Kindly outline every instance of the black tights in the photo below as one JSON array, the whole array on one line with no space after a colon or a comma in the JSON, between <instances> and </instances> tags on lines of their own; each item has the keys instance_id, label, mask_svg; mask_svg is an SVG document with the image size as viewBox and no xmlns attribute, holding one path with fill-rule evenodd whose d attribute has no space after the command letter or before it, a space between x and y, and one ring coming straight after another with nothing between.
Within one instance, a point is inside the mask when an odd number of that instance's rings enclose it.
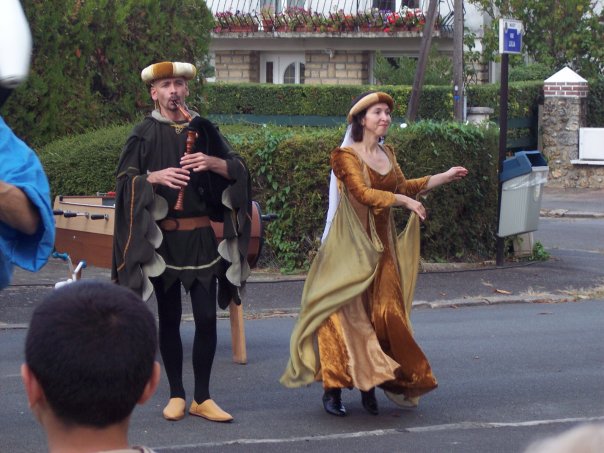
<instances>
[{"instance_id":1,"label":"black tights","mask_svg":"<svg viewBox=\"0 0 604 453\"><path fill-rule=\"evenodd\" d=\"M159 346L164 366L169 383L171 398L179 397L185 399L185 392L182 378L183 358L183 348L180 333L180 327L182 311L181 294L181 284L178 280L166 290L161 279L154 279L153 283L158 304L159 330ZM195 328L192 356L193 368L195 382L194 391L194 398L197 403L201 403L210 397L209 390L210 375L216 348L217 340L216 313L216 291L214 286L209 293L200 282L196 281L191 288L190 292Z\"/></svg>"}]
</instances>

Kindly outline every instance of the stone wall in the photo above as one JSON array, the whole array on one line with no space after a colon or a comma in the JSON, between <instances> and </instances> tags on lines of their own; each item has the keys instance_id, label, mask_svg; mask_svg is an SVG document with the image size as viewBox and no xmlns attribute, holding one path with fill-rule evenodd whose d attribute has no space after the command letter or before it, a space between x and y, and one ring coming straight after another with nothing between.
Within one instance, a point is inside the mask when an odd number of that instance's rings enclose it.
<instances>
[{"instance_id":1,"label":"stone wall","mask_svg":"<svg viewBox=\"0 0 604 453\"><path fill-rule=\"evenodd\" d=\"M220 51L215 53L215 63L216 79L222 82L233 83L242 83L253 82L258 83L260 80L259 55L259 51L240 50L242 51L233 50L228 51Z\"/></svg>"},{"instance_id":2,"label":"stone wall","mask_svg":"<svg viewBox=\"0 0 604 453\"><path fill-rule=\"evenodd\" d=\"M578 163L579 155L579 127L586 127L586 99L588 87L586 81L568 68L565 68L544 82L544 102L540 115L539 128L543 155L548 159L549 173L548 185L553 187L570 188L604 188L604 165L590 165Z\"/></svg>"},{"instance_id":3,"label":"stone wall","mask_svg":"<svg viewBox=\"0 0 604 453\"><path fill-rule=\"evenodd\" d=\"M318 51L307 51L306 55L305 72L305 84L335 84L354 85L367 84L369 76L368 65L369 67L369 52L363 51L346 51L339 50L330 52Z\"/></svg>"}]
</instances>

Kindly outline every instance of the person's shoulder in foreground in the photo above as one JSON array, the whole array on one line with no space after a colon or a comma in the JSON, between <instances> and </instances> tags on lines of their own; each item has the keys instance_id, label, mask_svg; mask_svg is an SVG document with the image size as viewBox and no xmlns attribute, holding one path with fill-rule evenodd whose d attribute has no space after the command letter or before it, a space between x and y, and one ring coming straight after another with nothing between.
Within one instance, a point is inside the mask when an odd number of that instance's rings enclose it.
<instances>
[{"instance_id":1,"label":"person's shoulder in foreground","mask_svg":"<svg viewBox=\"0 0 604 453\"><path fill-rule=\"evenodd\" d=\"M604 424L598 423L591 424L581 424L562 433L533 443L525 451L525 453L599 453L604 451Z\"/></svg>"},{"instance_id":2,"label":"person's shoulder in foreground","mask_svg":"<svg viewBox=\"0 0 604 453\"><path fill-rule=\"evenodd\" d=\"M49 452L53 452L151 451L142 447L128 447L128 430L130 418L135 406L146 402L155 392L159 379L159 365L155 360L157 345L156 323L153 315L141 299L129 289L107 282L90 280L72 283L51 292L33 313L25 343L25 360L21 372L30 408L46 433Z\"/></svg>"}]
</instances>

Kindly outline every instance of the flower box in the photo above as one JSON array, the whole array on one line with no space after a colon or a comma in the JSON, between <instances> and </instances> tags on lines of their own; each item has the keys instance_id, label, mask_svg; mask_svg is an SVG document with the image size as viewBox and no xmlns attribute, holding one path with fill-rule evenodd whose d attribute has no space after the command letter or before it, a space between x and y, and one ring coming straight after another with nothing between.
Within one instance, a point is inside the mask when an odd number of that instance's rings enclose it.
<instances>
[{"instance_id":1,"label":"flower box","mask_svg":"<svg viewBox=\"0 0 604 453\"><path fill-rule=\"evenodd\" d=\"M232 32L257 32L259 27L258 28L258 24L244 24L240 25L233 24L229 25L229 31Z\"/></svg>"}]
</instances>

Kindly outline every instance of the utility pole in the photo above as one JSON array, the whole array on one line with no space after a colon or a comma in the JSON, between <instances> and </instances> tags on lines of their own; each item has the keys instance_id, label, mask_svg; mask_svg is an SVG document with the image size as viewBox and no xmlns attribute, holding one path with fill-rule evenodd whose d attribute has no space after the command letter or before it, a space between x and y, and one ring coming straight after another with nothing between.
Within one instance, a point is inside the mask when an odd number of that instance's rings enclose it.
<instances>
[{"instance_id":1,"label":"utility pole","mask_svg":"<svg viewBox=\"0 0 604 453\"><path fill-rule=\"evenodd\" d=\"M415 121L417 115L419 104L419 100L422 88L428 56L431 44L432 34L436 17L438 0L430 0L428 11L422 34L422 38L418 63L407 110L405 117L406 122L411 123Z\"/></svg>"},{"instance_id":2,"label":"utility pole","mask_svg":"<svg viewBox=\"0 0 604 453\"><path fill-rule=\"evenodd\" d=\"M464 120L463 115L464 98L463 59L464 13L463 15L463 0L454 0L454 19L453 52L453 88L454 110L454 118L460 122Z\"/></svg>"}]
</instances>

